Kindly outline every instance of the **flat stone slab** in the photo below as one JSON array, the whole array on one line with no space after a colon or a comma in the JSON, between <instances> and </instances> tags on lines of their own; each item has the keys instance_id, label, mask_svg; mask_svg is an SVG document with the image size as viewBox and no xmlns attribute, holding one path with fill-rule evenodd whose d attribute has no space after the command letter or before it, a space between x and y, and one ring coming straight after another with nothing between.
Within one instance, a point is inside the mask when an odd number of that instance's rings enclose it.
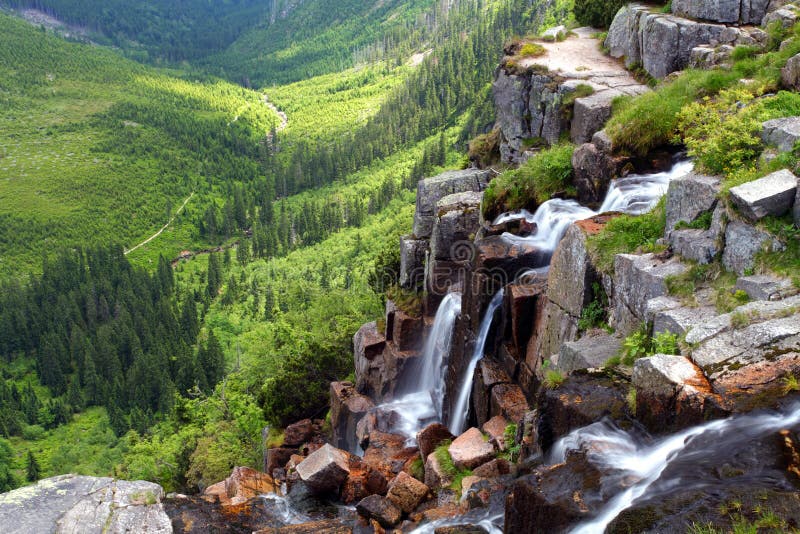
<instances>
[{"instance_id":1,"label":"flat stone slab","mask_svg":"<svg viewBox=\"0 0 800 534\"><path fill-rule=\"evenodd\" d=\"M172 525L162 506L163 490L158 484L142 481L125 481L104 477L94 477L74 475L63 475L41 480L34 485L25 487L0 495L0 529L3 533L12 534L84 533L89 534L139 532L165 534L173 532Z\"/></svg>"},{"instance_id":2,"label":"flat stone slab","mask_svg":"<svg viewBox=\"0 0 800 534\"><path fill-rule=\"evenodd\" d=\"M682 336L693 327L699 324L706 318L715 313L714 309L709 307L679 307L674 309L666 310L656 314L653 323L653 333L668 332L678 336Z\"/></svg>"},{"instance_id":3,"label":"flat stone slab","mask_svg":"<svg viewBox=\"0 0 800 534\"><path fill-rule=\"evenodd\" d=\"M750 298L754 300L779 300L789 293L793 290L793 284L790 279L780 278L768 275L752 275L738 278L734 289L745 291Z\"/></svg>"},{"instance_id":4,"label":"flat stone slab","mask_svg":"<svg viewBox=\"0 0 800 534\"><path fill-rule=\"evenodd\" d=\"M493 459L495 455L495 450L493 445L487 441L482 433L478 429L473 427L468 430L456 438L451 444L448 449L454 463L458 469L467 468L472 469Z\"/></svg>"},{"instance_id":5,"label":"flat stone slab","mask_svg":"<svg viewBox=\"0 0 800 534\"><path fill-rule=\"evenodd\" d=\"M577 341L564 343L561 347L556 367L564 373L570 373L576 370L603 367L608 360L619 353L623 342L620 338L606 334L583 336Z\"/></svg>"},{"instance_id":6,"label":"flat stone slab","mask_svg":"<svg viewBox=\"0 0 800 534\"><path fill-rule=\"evenodd\" d=\"M696 325L686 333L686 342L690 344L699 344L733 328L733 316L750 317L753 321L757 318L763 321L776 317L789 315L800 311L800 294L778 301L754 301L738 307L728 313L711 317Z\"/></svg>"},{"instance_id":7,"label":"flat stone slab","mask_svg":"<svg viewBox=\"0 0 800 534\"><path fill-rule=\"evenodd\" d=\"M781 216L787 213L792 207L797 190L798 178L788 170L784 169L770 174L760 179L737 186L730 189L731 198L733 202L743 215L752 221L757 221L767 216Z\"/></svg>"},{"instance_id":8,"label":"flat stone slab","mask_svg":"<svg viewBox=\"0 0 800 534\"><path fill-rule=\"evenodd\" d=\"M800 141L800 117L789 117L770 120L763 123L761 136L762 140L765 144L776 146L780 152L788 152L792 151L797 141Z\"/></svg>"}]
</instances>

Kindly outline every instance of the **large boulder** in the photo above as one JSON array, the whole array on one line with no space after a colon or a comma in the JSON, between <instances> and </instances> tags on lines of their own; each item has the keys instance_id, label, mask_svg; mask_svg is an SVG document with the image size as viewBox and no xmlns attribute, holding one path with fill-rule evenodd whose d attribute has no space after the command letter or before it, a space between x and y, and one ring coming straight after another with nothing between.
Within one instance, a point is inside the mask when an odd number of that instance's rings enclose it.
<instances>
[{"instance_id":1,"label":"large boulder","mask_svg":"<svg viewBox=\"0 0 800 534\"><path fill-rule=\"evenodd\" d=\"M390 528L399 523L402 517L402 513L388 498L377 495L372 495L363 499L357 504L356 509L360 515L370 519L376 520L379 524L385 528Z\"/></svg>"},{"instance_id":2,"label":"large boulder","mask_svg":"<svg viewBox=\"0 0 800 534\"><path fill-rule=\"evenodd\" d=\"M437 213L431 239L431 253L433 258L439 260L454 260L451 250L458 242L474 240L474 235L480 227L479 218L482 192L469 191L445 196L436 203Z\"/></svg>"},{"instance_id":3,"label":"large boulder","mask_svg":"<svg viewBox=\"0 0 800 534\"><path fill-rule=\"evenodd\" d=\"M784 169L773 173L754 181L748 182L730 189L731 200L746 218L752 221L757 221L767 216L775 216L779 217L787 213L792 207L797 190L798 178L790 171Z\"/></svg>"},{"instance_id":4,"label":"large boulder","mask_svg":"<svg viewBox=\"0 0 800 534\"><path fill-rule=\"evenodd\" d=\"M723 23L760 24L766 14L769 4L769 0L673 0L672 5L672 12L676 15L687 18L700 19Z\"/></svg>"},{"instance_id":5,"label":"large boulder","mask_svg":"<svg viewBox=\"0 0 800 534\"><path fill-rule=\"evenodd\" d=\"M701 215L714 209L717 204L721 181L719 177L709 176L692 172L684 176L673 179L669 184L666 199L666 232L671 232L679 222L692 223Z\"/></svg>"},{"instance_id":6,"label":"large boulder","mask_svg":"<svg viewBox=\"0 0 800 534\"><path fill-rule=\"evenodd\" d=\"M574 101L573 116L571 127L571 134L572 142L578 144L589 143L596 132L600 131L611 116L611 107L614 99L625 94L615 89L606 89L595 92L589 96L578 98Z\"/></svg>"},{"instance_id":7,"label":"large boulder","mask_svg":"<svg viewBox=\"0 0 800 534\"><path fill-rule=\"evenodd\" d=\"M430 454L441 444L446 441L451 440L455 437L448 429L448 428L440 423L432 423L418 432L416 437L420 453L423 459L427 460Z\"/></svg>"},{"instance_id":8,"label":"large boulder","mask_svg":"<svg viewBox=\"0 0 800 534\"><path fill-rule=\"evenodd\" d=\"M781 70L781 80L784 87L790 90L800 90L800 54L797 54L789 59Z\"/></svg>"},{"instance_id":9,"label":"large boulder","mask_svg":"<svg viewBox=\"0 0 800 534\"><path fill-rule=\"evenodd\" d=\"M658 432L679 427L686 427L703 422L705 416L709 411L706 401L711 392L711 387L700 369L684 356L658 354L653 356L637 360L634 365L632 383L637 390L636 401L637 417Z\"/></svg>"},{"instance_id":10,"label":"large boulder","mask_svg":"<svg viewBox=\"0 0 800 534\"><path fill-rule=\"evenodd\" d=\"M624 334L634 331L646 319L646 309L648 300L667 294L666 279L671 276L682 274L688 267L674 258L663 260L652 254L639 255L619 254L615 256L614 269L613 315L616 329Z\"/></svg>"},{"instance_id":11,"label":"large boulder","mask_svg":"<svg viewBox=\"0 0 800 534\"><path fill-rule=\"evenodd\" d=\"M800 228L800 179L798 182L798 186L794 204L793 211L793 215L794 223L797 228Z\"/></svg>"},{"instance_id":12,"label":"large boulder","mask_svg":"<svg viewBox=\"0 0 800 534\"><path fill-rule=\"evenodd\" d=\"M556 365L557 369L565 373L570 373L579 369L602 368L609 359L618 354L622 346L622 340L618 337L601 332L594 332L576 341L564 343L560 350Z\"/></svg>"},{"instance_id":13,"label":"large boulder","mask_svg":"<svg viewBox=\"0 0 800 534\"><path fill-rule=\"evenodd\" d=\"M426 497L430 490L424 483L401 471L389 486L387 497L393 504L405 513L410 513L416 509Z\"/></svg>"},{"instance_id":14,"label":"large boulder","mask_svg":"<svg viewBox=\"0 0 800 534\"><path fill-rule=\"evenodd\" d=\"M10 534L49 533L61 532L100 533L148 532L163 534L172 533L172 525L162 506L163 490L158 484L141 481L125 481L104 477L94 477L75 475L62 475L41 480L34 485L21 488L0 495L0 531Z\"/></svg>"},{"instance_id":15,"label":"large boulder","mask_svg":"<svg viewBox=\"0 0 800 534\"><path fill-rule=\"evenodd\" d=\"M326 444L314 452L297 465L296 470L302 480L314 491L318 493L331 492L337 490L346 479L350 471L348 461L348 453Z\"/></svg>"},{"instance_id":16,"label":"large boulder","mask_svg":"<svg viewBox=\"0 0 800 534\"><path fill-rule=\"evenodd\" d=\"M313 437L317 429L311 419L304 419L286 427L284 434L283 446L287 448L296 448L310 441Z\"/></svg>"},{"instance_id":17,"label":"large boulder","mask_svg":"<svg viewBox=\"0 0 800 534\"><path fill-rule=\"evenodd\" d=\"M334 446L355 453L359 447L356 438L356 430L359 422L374 405L371 399L358 393L354 385L349 382L332 382L330 387L332 442Z\"/></svg>"},{"instance_id":18,"label":"large boulder","mask_svg":"<svg viewBox=\"0 0 800 534\"><path fill-rule=\"evenodd\" d=\"M800 117L789 117L769 120L763 123L761 136L764 143L776 146L780 152L789 152L793 151L795 145L800 139ZM800 55L798 57L798 64L800 64Z\"/></svg>"},{"instance_id":19,"label":"large boulder","mask_svg":"<svg viewBox=\"0 0 800 534\"><path fill-rule=\"evenodd\" d=\"M473 169L467 169L458 171L448 171L437 176L421 180L418 185L413 233L416 238L430 238L437 214L436 207L439 200L450 194L471 191L477 192L485 190L492 171Z\"/></svg>"},{"instance_id":20,"label":"large boulder","mask_svg":"<svg viewBox=\"0 0 800 534\"><path fill-rule=\"evenodd\" d=\"M630 67L639 64L654 78L664 78L670 73L684 69L688 65L692 49L700 45L716 41L725 29L723 25L698 22L671 15L650 12L648 7L632 4L620 9L610 27L605 43L612 57L625 59L626 66Z\"/></svg>"},{"instance_id":21,"label":"large boulder","mask_svg":"<svg viewBox=\"0 0 800 534\"><path fill-rule=\"evenodd\" d=\"M453 481L453 476L444 468L434 452L429 455L428 456L425 462L425 468L424 483L431 489L436 490L449 486Z\"/></svg>"},{"instance_id":22,"label":"large boulder","mask_svg":"<svg viewBox=\"0 0 800 534\"><path fill-rule=\"evenodd\" d=\"M740 275L753 268L755 264L755 257L758 253L766 250L777 251L782 249L782 244L773 236L767 232L741 221L731 221L727 226L725 232L725 245L722 257L723 264L727 270L732 271Z\"/></svg>"},{"instance_id":23,"label":"large boulder","mask_svg":"<svg viewBox=\"0 0 800 534\"><path fill-rule=\"evenodd\" d=\"M577 190L579 201L583 204L596 204L601 203L607 193L610 182L616 173L616 163L609 153L603 152L594 143L584 143L573 152L572 163L574 175L573 182Z\"/></svg>"},{"instance_id":24,"label":"large boulder","mask_svg":"<svg viewBox=\"0 0 800 534\"><path fill-rule=\"evenodd\" d=\"M473 427L469 429L454 440L448 448L448 450L456 467L460 469L467 468L469 469L474 468L493 459L495 455L495 449L478 429Z\"/></svg>"}]
</instances>

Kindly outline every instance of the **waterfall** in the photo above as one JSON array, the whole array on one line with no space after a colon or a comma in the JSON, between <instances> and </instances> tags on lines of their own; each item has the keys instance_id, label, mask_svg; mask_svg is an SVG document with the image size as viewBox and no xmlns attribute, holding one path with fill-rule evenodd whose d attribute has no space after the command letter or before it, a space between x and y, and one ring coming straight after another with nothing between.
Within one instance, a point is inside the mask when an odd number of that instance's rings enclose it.
<instances>
[{"instance_id":1,"label":"waterfall","mask_svg":"<svg viewBox=\"0 0 800 534\"><path fill-rule=\"evenodd\" d=\"M494 225L514 220L524 219L529 223L535 223L536 229L532 236L522 237L507 232L503 234L503 238L510 242L531 245L545 253L548 262L570 225L574 222L586 219L602 213L617 211L635 215L644 213L652 209L666 192L669 183L672 179L686 175L693 169L693 163L689 160L676 162L669 171L651 174L634 174L612 181L603 203L597 212L578 204L575 200L552 199L541 204L534 214L526 210L502 214L493 221Z\"/></svg>"},{"instance_id":2,"label":"waterfall","mask_svg":"<svg viewBox=\"0 0 800 534\"><path fill-rule=\"evenodd\" d=\"M462 432L466 422L470 398L472 389L471 385L474 371L479 360L483 357L486 340L497 309L502 303L504 292L503 288L493 297L482 319L474 350L471 359L459 384L457 400L452 412L448 426L451 433L457 436Z\"/></svg>"},{"instance_id":3,"label":"waterfall","mask_svg":"<svg viewBox=\"0 0 800 534\"><path fill-rule=\"evenodd\" d=\"M662 477L666 468L685 460L685 472L690 473L705 460L713 459L723 451L740 449L742 445L782 429L797 427L800 423L800 403L795 403L783 411L740 415L699 425L653 442L645 443L626 432L607 422L599 422L577 430L562 438L555 444L550 454L549 464L554 465L565 461L569 450L585 450L588 460L604 473L601 481L603 488L622 488L604 506L593 519L583 522L572 529L571 534L591 534L602 533L619 514L630 507L639 499L653 493L657 486L674 489L679 477ZM692 487L689 474L683 473L679 483L683 491L689 491Z\"/></svg>"},{"instance_id":4,"label":"waterfall","mask_svg":"<svg viewBox=\"0 0 800 534\"><path fill-rule=\"evenodd\" d=\"M402 389L403 395L397 400L379 405L374 409L385 413L394 412L399 419L393 426L393 431L401 434L410 440L415 439L416 433L421 429L423 424L434 421L441 421L444 392L444 374L448 362L452 340L452 335L455 322L461 311L461 295L457 293L448 293L439 305L432 328L424 345L417 372L409 373L408 381Z\"/></svg>"}]
</instances>

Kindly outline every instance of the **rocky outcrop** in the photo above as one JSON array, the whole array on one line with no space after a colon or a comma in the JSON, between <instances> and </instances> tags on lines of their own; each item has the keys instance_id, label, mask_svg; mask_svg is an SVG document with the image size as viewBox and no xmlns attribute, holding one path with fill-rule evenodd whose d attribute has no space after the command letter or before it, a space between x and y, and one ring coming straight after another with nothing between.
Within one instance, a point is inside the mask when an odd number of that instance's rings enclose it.
<instances>
[{"instance_id":1,"label":"rocky outcrop","mask_svg":"<svg viewBox=\"0 0 800 534\"><path fill-rule=\"evenodd\" d=\"M469 469L474 468L487 462L494 458L495 454L495 449L488 441L479 429L473 427L469 429L454 440L447 449L456 467L460 469Z\"/></svg>"},{"instance_id":2,"label":"rocky outcrop","mask_svg":"<svg viewBox=\"0 0 800 534\"><path fill-rule=\"evenodd\" d=\"M736 281L735 289L743 291L747 294L750 299L766 301L780 300L793 294L798 290L794 288L791 280L770 275L753 275L740 277Z\"/></svg>"},{"instance_id":3,"label":"rocky outcrop","mask_svg":"<svg viewBox=\"0 0 800 534\"><path fill-rule=\"evenodd\" d=\"M449 195L470 191L479 192L485 189L489 181L490 171L473 169L458 171L449 171L434 177L424 179L419 182L417 190L417 199L413 231L415 237L419 239L431 237L437 213L437 203L443 198Z\"/></svg>"},{"instance_id":4,"label":"rocky outcrop","mask_svg":"<svg viewBox=\"0 0 800 534\"><path fill-rule=\"evenodd\" d=\"M667 14L653 13L647 7L631 4L620 9L610 26L605 45L612 57L623 58L627 67L641 66L647 73L656 78L664 78L670 73L684 69L689 63L692 49L700 45L717 42L725 29L724 25L698 22Z\"/></svg>"},{"instance_id":5,"label":"rocky outcrop","mask_svg":"<svg viewBox=\"0 0 800 534\"><path fill-rule=\"evenodd\" d=\"M577 341L564 343L561 347L557 358L554 362L555 368L567 374L577 370L593 368L602 368L608 360L619 353L622 347L622 339L603 332L594 332L590 335L586 335Z\"/></svg>"},{"instance_id":6,"label":"rocky outcrop","mask_svg":"<svg viewBox=\"0 0 800 534\"><path fill-rule=\"evenodd\" d=\"M708 176L692 172L682 177L676 178L669 183L665 205L666 213L666 233L673 231L679 222L692 223L700 216L713 210L717 204L721 181L720 177Z\"/></svg>"},{"instance_id":7,"label":"rocky outcrop","mask_svg":"<svg viewBox=\"0 0 800 534\"><path fill-rule=\"evenodd\" d=\"M592 31L586 27L573 30L574 35L558 43L537 43L546 50L542 57L532 58L511 56L506 58L505 67L498 68L493 85L496 111L496 126L500 133L500 149L503 162L520 162L527 158L526 152L535 145L558 143L563 134L569 134L574 143L590 142L594 133L601 129L610 116L612 99L624 95L636 95L647 91L647 87L640 84L623 69L606 59L595 46ZM579 95L569 96L576 91L580 91Z\"/></svg>"},{"instance_id":8,"label":"rocky outcrop","mask_svg":"<svg viewBox=\"0 0 800 534\"><path fill-rule=\"evenodd\" d=\"M614 325L617 331L626 334L636 330L646 319L647 301L667 294L666 278L684 273L688 266L673 258L664 261L653 254L635 255L620 254L615 257L614 268L614 282L613 313Z\"/></svg>"},{"instance_id":9,"label":"rocky outcrop","mask_svg":"<svg viewBox=\"0 0 800 534\"><path fill-rule=\"evenodd\" d=\"M793 150L795 145L800 139L800 117L789 117L769 120L763 123L761 136L762 140L765 144L776 146L780 152L789 152ZM800 66L800 59L798 59L798 66Z\"/></svg>"},{"instance_id":10,"label":"rocky outcrop","mask_svg":"<svg viewBox=\"0 0 800 534\"><path fill-rule=\"evenodd\" d=\"M732 221L726 226L725 237L725 246L722 256L722 262L726 269L741 275L754 267L756 255L763 251L777 251L782 249L783 245L772 234L741 221Z\"/></svg>"},{"instance_id":11,"label":"rocky outcrop","mask_svg":"<svg viewBox=\"0 0 800 534\"><path fill-rule=\"evenodd\" d=\"M797 54L789 59L781 70L781 82L784 87L789 90L800 90L800 54Z\"/></svg>"},{"instance_id":12,"label":"rocky outcrop","mask_svg":"<svg viewBox=\"0 0 800 534\"><path fill-rule=\"evenodd\" d=\"M397 508L406 513L410 513L417 508L427 496L430 490L424 483L401 471L389 486L387 497Z\"/></svg>"},{"instance_id":13,"label":"rocky outcrop","mask_svg":"<svg viewBox=\"0 0 800 534\"><path fill-rule=\"evenodd\" d=\"M63 475L41 480L32 486L25 487L0 495L0 522L3 531L12 534L49 533L70 533L77 532L89 534L139 532L172 533L172 525L162 506L163 490L159 485L150 482L140 481L131 482L104 477L94 477L75 475Z\"/></svg>"},{"instance_id":14,"label":"rocky outcrop","mask_svg":"<svg viewBox=\"0 0 800 534\"><path fill-rule=\"evenodd\" d=\"M700 19L722 23L749 24L760 25L767 12L770 0L673 0L672 5L672 12L676 15L687 18Z\"/></svg>"},{"instance_id":15,"label":"rocky outcrop","mask_svg":"<svg viewBox=\"0 0 800 534\"><path fill-rule=\"evenodd\" d=\"M330 389L331 401L331 415L332 441L334 446L354 453L357 449L356 436L357 425L367 412L375 406L372 400L358 393L351 382L333 382Z\"/></svg>"},{"instance_id":16,"label":"rocky outcrop","mask_svg":"<svg viewBox=\"0 0 800 534\"><path fill-rule=\"evenodd\" d=\"M356 507L359 514L369 519L374 519L382 526L389 529L401 521L402 514L401 510L394 505L388 498L377 495L371 495L360 501Z\"/></svg>"}]
</instances>

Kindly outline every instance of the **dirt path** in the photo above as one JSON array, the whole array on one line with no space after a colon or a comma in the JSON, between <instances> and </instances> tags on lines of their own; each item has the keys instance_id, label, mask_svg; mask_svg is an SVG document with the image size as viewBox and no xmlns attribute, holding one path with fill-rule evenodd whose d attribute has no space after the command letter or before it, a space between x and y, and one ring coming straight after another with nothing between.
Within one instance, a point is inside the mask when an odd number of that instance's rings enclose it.
<instances>
[{"instance_id":1,"label":"dirt path","mask_svg":"<svg viewBox=\"0 0 800 534\"><path fill-rule=\"evenodd\" d=\"M276 129L277 134L278 133L284 130L288 125L288 118L285 112L280 111L274 104L269 101L267 96L264 94L263 99L265 105L279 116L281 123Z\"/></svg>"},{"instance_id":2,"label":"dirt path","mask_svg":"<svg viewBox=\"0 0 800 534\"><path fill-rule=\"evenodd\" d=\"M165 230L171 225L174 220L180 213L195 194L193 191L184 201L180 207L164 226L157 232L142 242L138 244L130 249L125 250L124 253L126 255L147 244L159 236Z\"/></svg>"}]
</instances>

